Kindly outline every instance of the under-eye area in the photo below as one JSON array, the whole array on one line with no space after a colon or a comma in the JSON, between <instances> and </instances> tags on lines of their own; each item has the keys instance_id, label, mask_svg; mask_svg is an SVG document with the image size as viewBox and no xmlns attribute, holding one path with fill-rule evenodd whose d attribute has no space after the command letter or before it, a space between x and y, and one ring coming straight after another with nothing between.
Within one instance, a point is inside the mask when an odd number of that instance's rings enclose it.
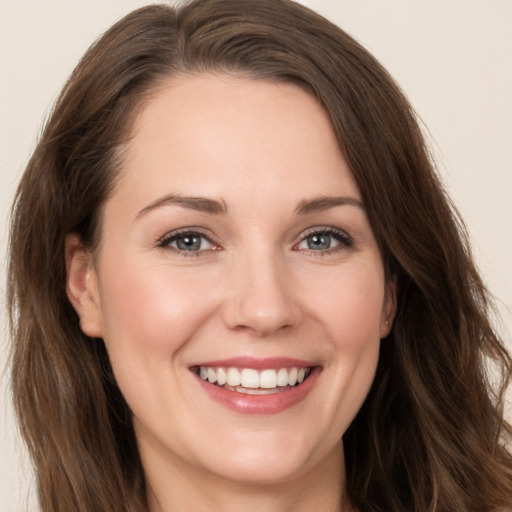
<instances>
[{"instance_id":1,"label":"under-eye area","mask_svg":"<svg viewBox=\"0 0 512 512\"><path fill-rule=\"evenodd\" d=\"M195 373L203 380L222 388L240 393L251 394L255 395L276 393L284 391L300 385L308 379L314 368L312 367L296 367L258 370L251 368L246 368L242 369L231 367L213 367L197 366L190 369Z\"/></svg>"}]
</instances>

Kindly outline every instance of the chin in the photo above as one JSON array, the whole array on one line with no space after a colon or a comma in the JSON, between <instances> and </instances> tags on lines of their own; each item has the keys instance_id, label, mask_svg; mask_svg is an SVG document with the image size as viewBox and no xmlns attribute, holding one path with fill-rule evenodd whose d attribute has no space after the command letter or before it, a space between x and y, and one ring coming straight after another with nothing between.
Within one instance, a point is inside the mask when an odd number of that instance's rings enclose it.
<instances>
[{"instance_id":1,"label":"chin","mask_svg":"<svg viewBox=\"0 0 512 512\"><path fill-rule=\"evenodd\" d=\"M314 448L305 436L295 436L289 431L277 433L266 432L254 433L250 436L239 436L234 440L226 439L231 449L210 453L208 459L200 463L204 467L208 467L209 471L226 480L247 484L262 485L276 485L292 481L298 480L333 452L336 452L336 456L343 457L338 444L330 451L326 446Z\"/></svg>"}]
</instances>

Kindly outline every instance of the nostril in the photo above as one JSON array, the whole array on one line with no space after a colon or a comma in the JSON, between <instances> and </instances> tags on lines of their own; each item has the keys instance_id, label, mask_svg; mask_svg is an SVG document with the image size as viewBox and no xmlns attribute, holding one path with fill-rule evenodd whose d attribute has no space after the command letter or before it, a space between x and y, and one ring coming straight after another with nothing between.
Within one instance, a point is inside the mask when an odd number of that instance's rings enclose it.
<instances>
[{"instance_id":1,"label":"nostril","mask_svg":"<svg viewBox=\"0 0 512 512\"><path fill-rule=\"evenodd\" d=\"M254 299L248 299L236 303L232 303L227 306L224 312L224 317L226 325L232 330L239 331L251 331L253 335L262 336L266 336L281 331L289 331L294 329L298 325L301 316L298 306L289 301L284 301L280 303L269 299L267 303L261 304L256 304Z\"/></svg>"}]
</instances>

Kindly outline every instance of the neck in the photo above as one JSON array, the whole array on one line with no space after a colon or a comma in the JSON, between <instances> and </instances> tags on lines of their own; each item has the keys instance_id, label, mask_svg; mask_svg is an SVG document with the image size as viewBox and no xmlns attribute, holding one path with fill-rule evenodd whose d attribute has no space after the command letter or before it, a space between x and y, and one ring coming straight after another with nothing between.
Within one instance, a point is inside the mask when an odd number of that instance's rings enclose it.
<instances>
[{"instance_id":1,"label":"neck","mask_svg":"<svg viewBox=\"0 0 512 512\"><path fill-rule=\"evenodd\" d=\"M302 474L283 482L273 483L245 482L227 480L217 475L195 468L189 468L175 462L163 472L161 467L146 467L146 477L148 489L149 512L176 512L184 510L193 510L197 512L311 512L353 512L346 498L345 487L345 476L343 458L343 449L341 443L339 447L314 467Z\"/></svg>"}]
</instances>

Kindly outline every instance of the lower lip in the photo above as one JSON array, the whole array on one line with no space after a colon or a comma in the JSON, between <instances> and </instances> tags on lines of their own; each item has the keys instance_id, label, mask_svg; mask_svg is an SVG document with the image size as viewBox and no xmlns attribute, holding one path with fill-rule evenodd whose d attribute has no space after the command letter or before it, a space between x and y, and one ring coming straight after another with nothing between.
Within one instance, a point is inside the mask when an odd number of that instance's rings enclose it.
<instances>
[{"instance_id":1,"label":"lower lip","mask_svg":"<svg viewBox=\"0 0 512 512\"><path fill-rule=\"evenodd\" d=\"M219 403L237 412L244 414L252 414L267 415L276 414L292 407L302 401L313 387L320 372L320 368L313 368L308 378L301 384L280 392L262 395L252 395L240 393L222 388L203 380L198 375L196 378L206 393L213 399Z\"/></svg>"}]
</instances>

